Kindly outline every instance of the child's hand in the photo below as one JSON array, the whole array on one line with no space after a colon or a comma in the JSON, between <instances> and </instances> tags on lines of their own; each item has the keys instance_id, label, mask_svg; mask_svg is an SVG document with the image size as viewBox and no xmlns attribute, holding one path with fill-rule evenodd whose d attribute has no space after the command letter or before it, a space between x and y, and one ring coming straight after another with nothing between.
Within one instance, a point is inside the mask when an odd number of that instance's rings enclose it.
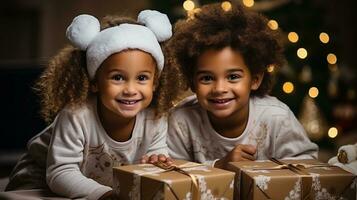
<instances>
[{"instance_id":1,"label":"child's hand","mask_svg":"<svg viewBox=\"0 0 357 200\"><path fill-rule=\"evenodd\" d=\"M244 161L249 160L254 161L255 159L254 155L256 152L256 147L249 145L240 144L238 145L224 157L216 162L214 166L215 167L219 168L226 169L228 162Z\"/></svg>"},{"instance_id":2,"label":"child's hand","mask_svg":"<svg viewBox=\"0 0 357 200\"><path fill-rule=\"evenodd\" d=\"M153 164L159 161L160 161L166 164L166 165L170 165L174 162L173 161L170 157L166 157L165 155L161 154L158 155L154 154L149 157L150 156L145 155L142 157L141 162L143 164L148 163Z\"/></svg>"}]
</instances>

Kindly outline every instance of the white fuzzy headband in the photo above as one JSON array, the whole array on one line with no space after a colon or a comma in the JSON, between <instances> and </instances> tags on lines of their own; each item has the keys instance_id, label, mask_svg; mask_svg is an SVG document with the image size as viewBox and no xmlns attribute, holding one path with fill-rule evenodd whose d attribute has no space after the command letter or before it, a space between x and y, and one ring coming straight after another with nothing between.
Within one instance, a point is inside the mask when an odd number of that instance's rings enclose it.
<instances>
[{"instance_id":1,"label":"white fuzzy headband","mask_svg":"<svg viewBox=\"0 0 357 200\"><path fill-rule=\"evenodd\" d=\"M76 47L82 50L86 51L87 69L91 80L93 79L97 70L103 61L111 55L127 49L139 49L151 54L156 61L159 71L163 70L164 62L164 57L159 43L170 38L172 34L170 22L167 15L153 10L144 10L139 13L138 22L144 24L145 26L133 24L122 24L118 26L107 28L100 32L100 24L97 18L90 15L80 15L74 18L66 33L67 37L72 43Z\"/></svg>"}]
</instances>

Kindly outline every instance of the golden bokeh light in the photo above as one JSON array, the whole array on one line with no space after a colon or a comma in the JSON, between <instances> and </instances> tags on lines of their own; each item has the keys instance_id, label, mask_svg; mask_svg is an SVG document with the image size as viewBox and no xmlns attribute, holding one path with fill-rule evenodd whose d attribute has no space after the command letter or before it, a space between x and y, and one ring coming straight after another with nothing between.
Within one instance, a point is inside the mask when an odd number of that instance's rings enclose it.
<instances>
[{"instance_id":1,"label":"golden bokeh light","mask_svg":"<svg viewBox=\"0 0 357 200\"><path fill-rule=\"evenodd\" d=\"M298 34L295 32L291 32L288 34L288 38L290 42L294 43L298 42L299 38Z\"/></svg>"},{"instance_id":2,"label":"golden bokeh light","mask_svg":"<svg viewBox=\"0 0 357 200\"><path fill-rule=\"evenodd\" d=\"M267 25L268 25L270 29L275 30L277 30L279 27L278 22L275 20L269 20Z\"/></svg>"},{"instance_id":3,"label":"golden bokeh light","mask_svg":"<svg viewBox=\"0 0 357 200\"><path fill-rule=\"evenodd\" d=\"M243 5L247 7L251 7L254 6L254 0L243 0Z\"/></svg>"},{"instance_id":4,"label":"golden bokeh light","mask_svg":"<svg viewBox=\"0 0 357 200\"><path fill-rule=\"evenodd\" d=\"M319 36L319 38L321 42L326 44L327 43L329 42L329 35L327 33L323 32L321 32Z\"/></svg>"},{"instance_id":5,"label":"golden bokeh light","mask_svg":"<svg viewBox=\"0 0 357 200\"><path fill-rule=\"evenodd\" d=\"M335 138L338 134L338 129L335 127L331 127L328 131L328 136L331 138Z\"/></svg>"},{"instance_id":6,"label":"golden bokeh light","mask_svg":"<svg viewBox=\"0 0 357 200\"><path fill-rule=\"evenodd\" d=\"M299 48L297 51L297 56L301 59L305 59L306 58L308 54L306 49L304 48Z\"/></svg>"},{"instance_id":7,"label":"golden bokeh light","mask_svg":"<svg viewBox=\"0 0 357 200\"><path fill-rule=\"evenodd\" d=\"M318 88L315 87L311 87L309 90L309 96L312 98L316 98L318 96L319 92Z\"/></svg>"},{"instance_id":8,"label":"golden bokeh light","mask_svg":"<svg viewBox=\"0 0 357 200\"><path fill-rule=\"evenodd\" d=\"M185 2L184 0L183 7L186 11L188 11L193 10L195 7L195 3L191 0L186 0Z\"/></svg>"},{"instance_id":9,"label":"golden bokeh light","mask_svg":"<svg viewBox=\"0 0 357 200\"><path fill-rule=\"evenodd\" d=\"M283 85L283 91L288 94L293 92L294 88L294 86L292 82L285 82Z\"/></svg>"},{"instance_id":10,"label":"golden bokeh light","mask_svg":"<svg viewBox=\"0 0 357 200\"><path fill-rule=\"evenodd\" d=\"M223 10L227 12L231 10L232 9L232 5L231 4L229 1L225 1L221 3L221 6Z\"/></svg>"},{"instance_id":11,"label":"golden bokeh light","mask_svg":"<svg viewBox=\"0 0 357 200\"><path fill-rule=\"evenodd\" d=\"M337 58L335 54L331 53L330 52L327 56L327 60L329 64L333 64L332 65L337 63Z\"/></svg>"}]
</instances>

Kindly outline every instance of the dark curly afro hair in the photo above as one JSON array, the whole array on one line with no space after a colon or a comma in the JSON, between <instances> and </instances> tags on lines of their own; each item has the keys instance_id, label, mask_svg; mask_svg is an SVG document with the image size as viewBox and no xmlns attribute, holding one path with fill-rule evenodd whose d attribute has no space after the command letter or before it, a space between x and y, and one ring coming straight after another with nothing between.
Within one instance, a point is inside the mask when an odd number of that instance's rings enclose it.
<instances>
[{"instance_id":1,"label":"dark curly afro hair","mask_svg":"<svg viewBox=\"0 0 357 200\"><path fill-rule=\"evenodd\" d=\"M209 49L219 50L224 48L229 47L241 53L252 74L265 73L262 83L258 90L252 91L252 95L259 96L263 96L269 93L273 85L273 74L266 71L269 66L273 65L277 68L284 63L282 46L279 40L279 31L271 30L267 24L268 20L260 14L250 11L244 9L241 5L233 4L230 10L226 11L222 8L220 3L203 6L200 11L194 14L193 18L179 21L175 24L173 36L165 47L167 55L166 60L167 69L170 69L171 73L166 74L167 84L172 84L171 88L177 88L183 91L192 88L192 82L195 72L197 59L203 52ZM172 94L172 98L180 96L180 93L175 90L176 94Z\"/></svg>"}]
</instances>

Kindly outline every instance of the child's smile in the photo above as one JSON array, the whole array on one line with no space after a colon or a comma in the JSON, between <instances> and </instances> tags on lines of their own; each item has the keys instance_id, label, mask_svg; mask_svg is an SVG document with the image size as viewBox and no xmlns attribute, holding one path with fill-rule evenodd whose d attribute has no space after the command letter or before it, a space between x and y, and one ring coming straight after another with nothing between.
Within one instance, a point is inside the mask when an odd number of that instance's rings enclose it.
<instances>
[{"instance_id":1,"label":"child's smile","mask_svg":"<svg viewBox=\"0 0 357 200\"><path fill-rule=\"evenodd\" d=\"M219 99L211 98L213 99L209 99L209 103L210 101L212 105L218 109L224 109L228 107L229 105L230 107L230 103L234 103L232 101L235 99L233 98L223 98Z\"/></svg>"},{"instance_id":2,"label":"child's smile","mask_svg":"<svg viewBox=\"0 0 357 200\"><path fill-rule=\"evenodd\" d=\"M128 99L118 99L117 102L118 102L120 107L122 108L120 109L127 110L135 110L136 107L139 106L139 102L143 99L136 99L138 100L132 99L134 100Z\"/></svg>"},{"instance_id":3,"label":"child's smile","mask_svg":"<svg viewBox=\"0 0 357 200\"><path fill-rule=\"evenodd\" d=\"M142 99L138 100L133 100L119 99L118 102L122 104L129 105L131 105L135 104L141 100Z\"/></svg>"},{"instance_id":4,"label":"child's smile","mask_svg":"<svg viewBox=\"0 0 357 200\"><path fill-rule=\"evenodd\" d=\"M211 49L204 52L198 57L197 64L197 68L194 80L194 88L198 101L204 109L208 111L209 115L217 120L236 119L240 116L247 116L248 112L250 91L258 88L259 84L257 84L255 79L251 75L249 69L246 65L240 52L234 50L229 47L227 47L220 50L215 50Z\"/></svg>"},{"instance_id":5,"label":"child's smile","mask_svg":"<svg viewBox=\"0 0 357 200\"><path fill-rule=\"evenodd\" d=\"M97 91L100 98L100 103L102 115L108 115L109 119L122 118L130 119L135 117L137 113L149 106L153 97L154 85L154 77L156 68L156 64L151 55L139 50L126 50L112 55L105 60L100 68L98 69L96 79L94 86Z\"/></svg>"}]
</instances>

